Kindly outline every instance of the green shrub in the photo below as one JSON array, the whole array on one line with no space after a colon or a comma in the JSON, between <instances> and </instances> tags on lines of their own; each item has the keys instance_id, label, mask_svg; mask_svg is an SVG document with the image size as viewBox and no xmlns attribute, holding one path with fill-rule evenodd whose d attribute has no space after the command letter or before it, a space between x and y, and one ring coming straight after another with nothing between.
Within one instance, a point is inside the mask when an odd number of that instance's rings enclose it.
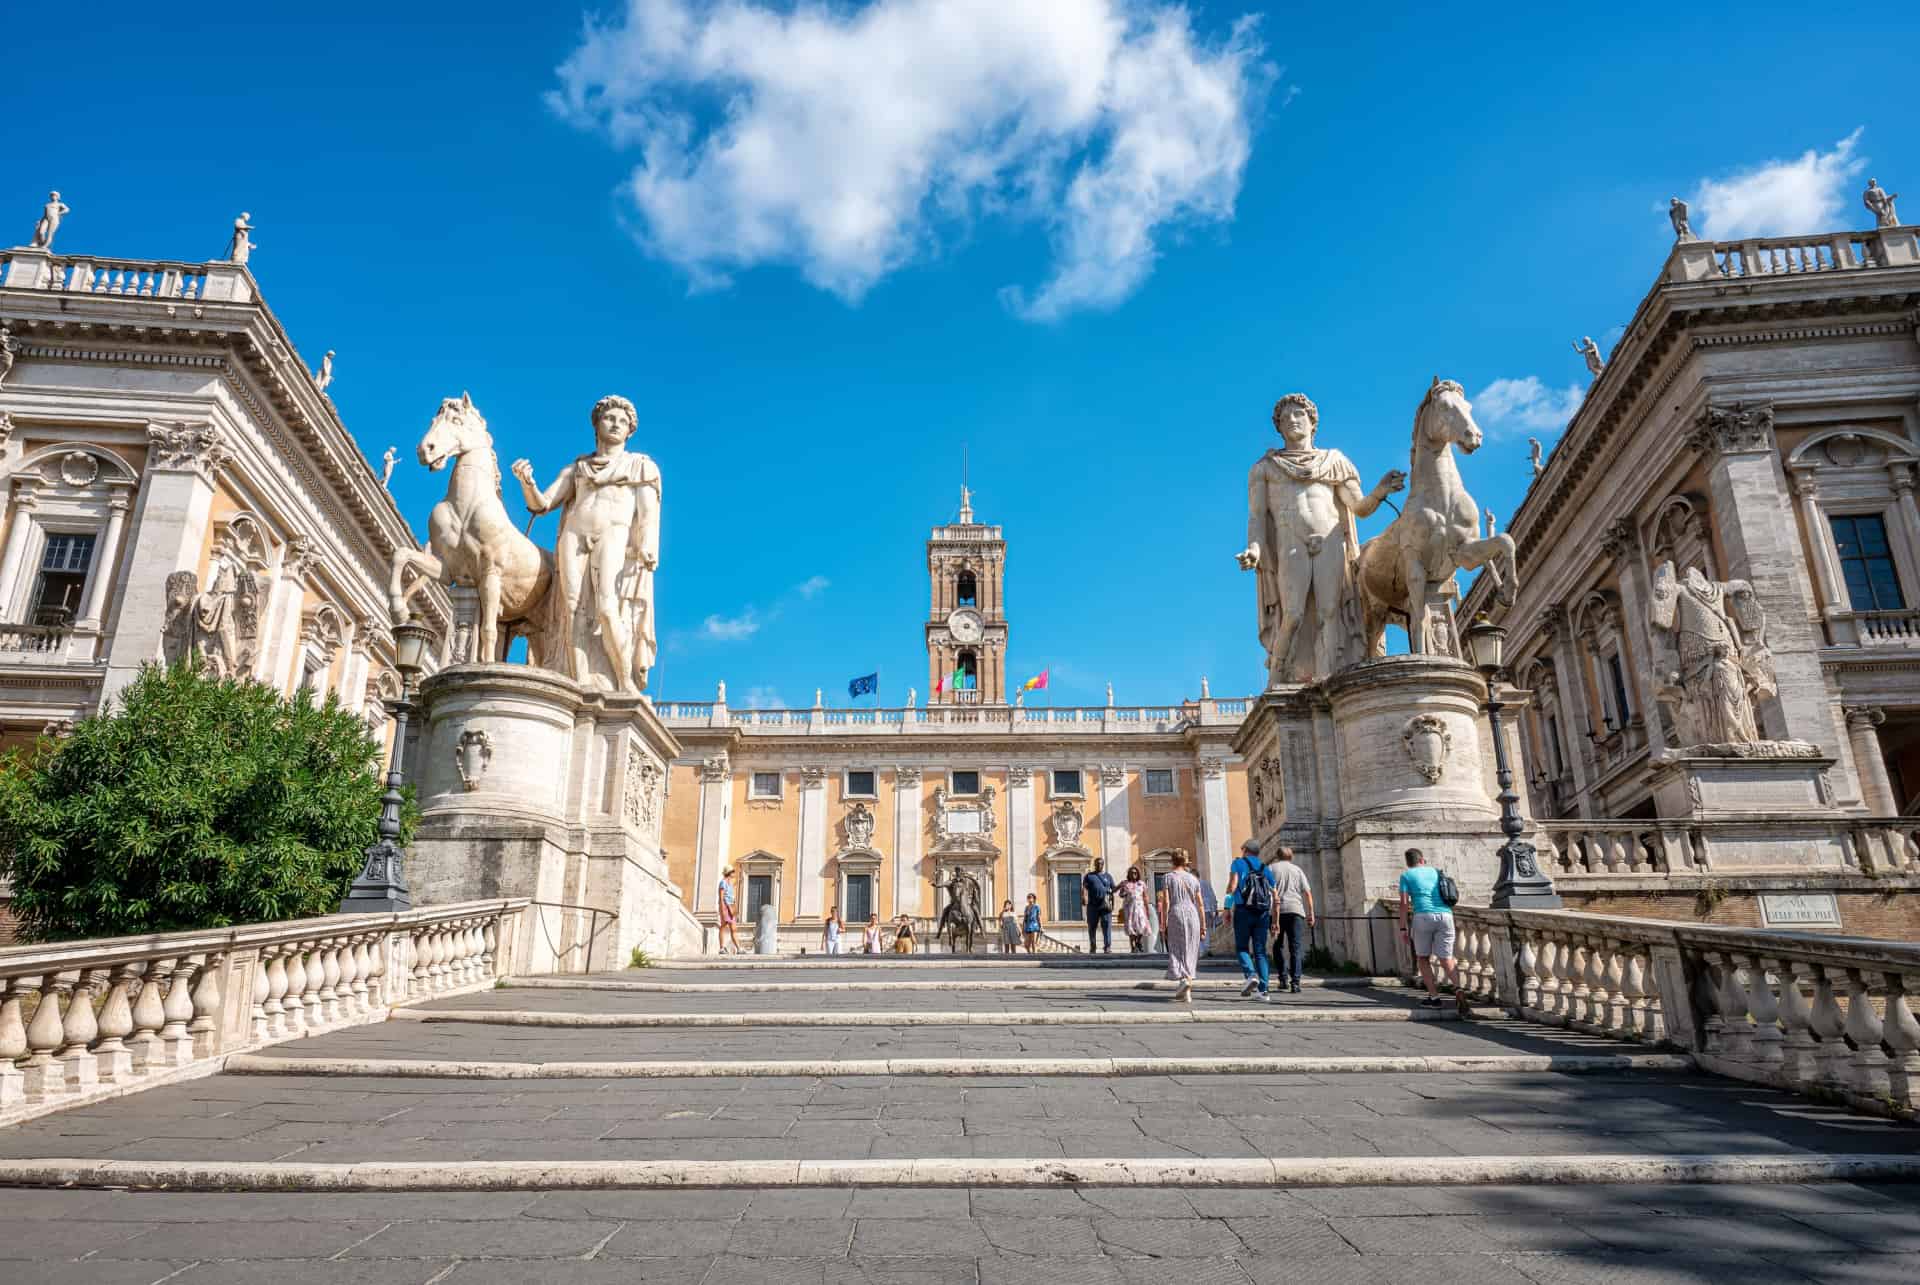
<instances>
[{"instance_id":1,"label":"green shrub","mask_svg":"<svg viewBox=\"0 0 1920 1285\"><path fill-rule=\"evenodd\" d=\"M634 969L643 969L652 967L654 962L649 955L643 948L637 946L632 949L628 967Z\"/></svg>"},{"instance_id":2,"label":"green shrub","mask_svg":"<svg viewBox=\"0 0 1920 1285\"><path fill-rule=\"evenodd\" d=\"M330 696L320 705L305 691L290 699L252 681L215 679L196 666L145 667L108 712L77 723L71 735L0 759L0 869L13 878L13 910L30 939L45 940L186 930L332 914L361 866L363 850L376 839L383 784L381 751L359 718ZM403 840L417 814L410 805L403 819Z\"/></svg>"}]
</instances>

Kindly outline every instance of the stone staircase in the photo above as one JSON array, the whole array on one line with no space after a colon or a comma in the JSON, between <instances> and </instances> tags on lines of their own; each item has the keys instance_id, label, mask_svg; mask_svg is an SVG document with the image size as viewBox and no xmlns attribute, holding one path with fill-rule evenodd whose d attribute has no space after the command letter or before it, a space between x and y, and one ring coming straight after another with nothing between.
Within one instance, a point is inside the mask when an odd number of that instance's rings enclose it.
<instances>
[{"instance_id":1,"label":"stone staircase","mask_svg":"<svg viewBox=\"0 0 1920 1285\"><path fill-rule=\"evenodd\" d=\"M228 1055L222 1072L45 1115L0 1132L0 1280L97 1282L576 1281L1007 1283L1353 1281L1908 1281L1920 1279L1920 1186L1920 1129L1697 1071L1691 1056L1510 1019L1493 1010L1426 1010L1393 982L1326 978L1264 1005L1240 998L1238 972L1208 960L1191 1006L1174 1004L1154 965L1136 962L854 959L696 961L593 977L527 977L394 1009L389 1019Z\"/></svg>"}]
</instances>

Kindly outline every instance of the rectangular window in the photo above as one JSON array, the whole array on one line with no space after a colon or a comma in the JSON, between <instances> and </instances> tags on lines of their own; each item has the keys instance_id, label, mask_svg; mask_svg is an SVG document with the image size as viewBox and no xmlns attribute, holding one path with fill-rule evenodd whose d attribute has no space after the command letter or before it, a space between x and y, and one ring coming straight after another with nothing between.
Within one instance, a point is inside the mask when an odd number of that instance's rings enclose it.
<instances>
[{"instance_id":1,"label":"rectangular window","mask_svg":"<svg viewBox=\"0 0 1920 1285\"><path fill-rule=\"evenodd\" d=\"M1167 769L1146 769L1143 774L1145 794L1159 796L1173 795L1175 791L1174 771Z\"/></svg>"},{"instance_id":2,"label":"rectangular window","mask_svg":"<svg viewBox=\"0 0 1920 1285\"><path fill-rule=\"evenodd\" d=\"M1904 609L1905 604L1887 536L1886 524L1883 515L1834 515L1830 521L1851 609L1857 611Z\"/></svg>"},{"instance_id":3,"label":"rectangular window","mask_svg":"<svg viewBox=\"0 0 1920 1285\"><path fill-rule=\"evenodd\" d=\"M1607 657L1617 722L1623 729L1630 718L1630 709L1624 675L1619 654L1615 652Z\"/></svg>"},{"instance_id":4,"label":"rectangular window","mask_svg":"<svg viewBox=\"0 0 1920 1285\"><path fill-rule=\"evenodd\" d=\"M95 534L52 533L47 536L30 610L30 623L40 625L68 625L80 615L87 575L92 563L96 539Z\"/></svg>"},{"instance_id":5,"label":"rectangular window","mask_svg":"<svg viewBox=\"0 0 1920 1285\"><path fill-rule=\"evenodd\" d=\"M750 779L750 798L763 799L779 799L782 793L782 783L781 774L776 771L754 771Z\"/></svg>"},{"instance_id":6,"label":"rectangular window","mask_svg":"<svg viewBox=\"0 0 1920 1285\"><path fill-rule=\"evenodd\" d=\"M747 879L745 922L756 923L763 908L771 904L773 897L774 880L772 874L750 874Z\"/></svg>"},{"instance_id":7,"label":"rectangular window","mask_svg":"<svg viewBox=\"0 0 1920 1285\"><path fill-rule=\"evenodd\" d=\"M1054 769L1051 774L1051 795L1056 796L1072 796L1077 797L1082 794L1082 775L1078 769Z\"/></svg>"},{"instance_id":8,"label":"rectangular window","mask_svg":"<svg viewBox=\"0 0 1920 1285\"><path fill-rule=\"evenodd\" d=\"M864 873L846 875L845 880L845 899L842 907L844 923L851 925L864 925L873 911L873 875Z\"/></svg>"},{"instance_id":9,"label":"rectangular window","mask_svg":"<svg viewBox=\"0 0 1920 1285\"><path fill-rule=\"evenodd\" d=\"M1071 921L1084 918L1083 888L1081 883L1082 875L1078 872L1060 872L1055 874L1055 919Z\"/></svg>"},{"instance_id":10,"label":"rectangular window","mask_svg":"<svg viewBox=\"0 0 1920 1285\"><path fill-rule=\"evenodd\" d=\"M846 772L843 788L843 796L869 798L876 797L876 773L870 769L851 769Z\"/></svg>"},{"instance_id":11,"label":"rectangular window","mask_svg":"<svg viewBox=\"0 0 1920 1285\"><path fill-rule=\"evenodd\" d=\"M980 775L977 770L956 770L951 772L949 784L950 792L956 795L969 796L980 794Z\"/></svg>"}]
</instances>

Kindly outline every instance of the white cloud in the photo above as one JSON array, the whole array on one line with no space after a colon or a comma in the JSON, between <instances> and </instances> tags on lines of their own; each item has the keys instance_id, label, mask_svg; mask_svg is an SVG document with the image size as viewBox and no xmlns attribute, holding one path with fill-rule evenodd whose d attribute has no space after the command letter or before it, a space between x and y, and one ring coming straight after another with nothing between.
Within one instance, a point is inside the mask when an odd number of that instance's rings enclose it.
<instances>
[{"instance_id":1,"label":"white cloud","mask_svg":"<svg viewBox=\"0 0 1920 1285\"><path fill-rule=\"evenodd\" d=\"M810 577L795 587L795 591L801 598L811 600L830 586L830 581L823 575L816 574Z\"/></svg>"},{"instance_id":2,"label":"white cloud","mask_svg":"<svg viewBox=\"0 0 1920 1285\"><path fill-rule=\"evenodd\" d=\"M699 632L702 638L713 641L741 641L752 637L762 627L756 609L750 607L738 615L730 617L715 614L705 617Z\"/></svg>"},{"instance_id":3,"label":"white cloud","mask_svg":"<svg viewBox=\"0 0 1920 1285\"><path fill-rule=\"evenodd\" d=\"M766 685L749 687L744 700L744 709L782 709L790 707L776 690Z\"/></svg>"},{"instance_id":4,"label":"white cloud","mask_svg":"<svg viewBox=\"0 0 1920 1285\"><path fill-rule=\"evenodd\" d=\"M1826 153L1810 149L1795 159L1773 161L1720 179L1704 179L1689 199L1692 222L1697 233L1717 241L1752 236L1794 235L1832 230L1842 225L1851 180L1863 171L1867 158L1854 155L1862 130L1856 129Z\"/></svg>"},{"instance_id":5,"label":"white cloud","mask_svg":"<svg viewBox=\"0 0 1920 1285\"><path fill-rule=\"evenodd\" d=\"M1008 303L1028 318L1051 319L1078 308L1114 306L1146 278L1167 232L1197 223L1230 221L1251 146L1251 116L1274 75L1246 18L1217 43L1198 40L1184 7L1133 0L876 0L861 7L761 0L628 0L623 16L607 23L589 18L581 43L562 65L548 103L561 115L641 154L625 186L646 249L683 269L697 288L725 285L734 271L763 264L795 264L806 279L851 301L980 215L1005 214L1044 222L1054 250L1050 274L1036 291L1007 290Z\"/></svg>"},{"instance_id":6,"label":"white cloud","mask_svg":"<svg viewBox=\"0 0 1920 1285\"><path fill-rule=\"evenodd\" d=\"M1493 381L1471 398L1476 420L1487 432L1496 436L1535 432L1557 432L1564 428L1582 402L1586 391L1577 384L1556 390L1548 387L1536 376L1530 375L1520 379L1502 378Z\"/></svg>"}]
</instances>

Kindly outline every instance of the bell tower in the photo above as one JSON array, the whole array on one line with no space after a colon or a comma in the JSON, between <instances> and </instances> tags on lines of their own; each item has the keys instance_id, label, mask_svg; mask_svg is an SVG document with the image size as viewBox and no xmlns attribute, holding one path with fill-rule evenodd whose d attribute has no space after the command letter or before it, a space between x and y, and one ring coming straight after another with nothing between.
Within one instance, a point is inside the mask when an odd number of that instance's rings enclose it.
<instances>
[{"instance_id":1,"label":"bell tower","mask_svg":"<svg viewBox=\"0 0 1920 1285\"><path fill-rule=\"evenodd\" d=\"M1005 670L1007 631L1003 596L1005 545L1000 526L976 523L969 490L963 484L957 522L933 527L927 546L931 595L925 634L929 663L929 704L1005 704L1007 684Z\"/></svg>"}]
</instances>

